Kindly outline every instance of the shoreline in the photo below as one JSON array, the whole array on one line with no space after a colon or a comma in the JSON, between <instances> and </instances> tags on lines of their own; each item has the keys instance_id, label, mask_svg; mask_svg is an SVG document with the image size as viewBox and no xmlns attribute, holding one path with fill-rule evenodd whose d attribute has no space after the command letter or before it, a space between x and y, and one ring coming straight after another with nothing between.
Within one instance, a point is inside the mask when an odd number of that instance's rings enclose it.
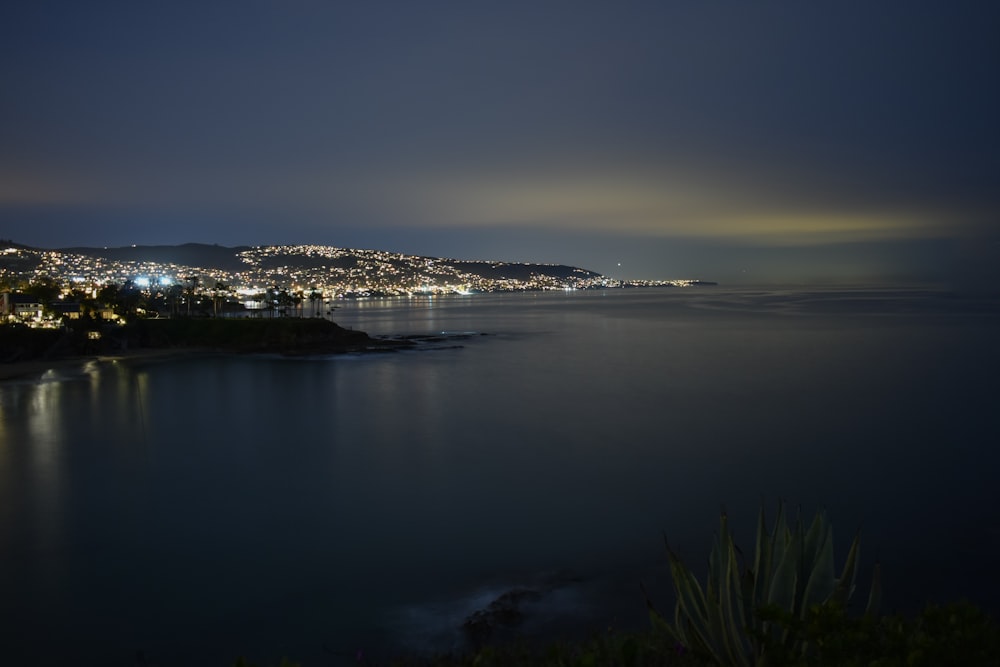
<instances>
[{"instance_id":1,"label":"shoreline","mask_svg":"<svg viewBox=\"0 0 1000 667\"><path fill-rule=\"evenodd\" d=\"M114 330L112 344L105 342L98 346L91 345L79 335L64 334L56 340L50 335L41 338L21 332L3 344L29 357L0 363L0 382L16 380L40 381L52 371L83 368L89 365L123 362L153 362L165 359L194 357L212 354L277 354L289 357L348 353L381 352L414 347L414 342L372 338L365 332L348 330L326 320L296 318L287 320L243 322L211 319L141 320ZM32 355L45 350L62 352L47 358Z\"/></svg>"},{"instance_id":2,"label":"shoreline","mask_svg":"<svg viewBox=\"0 0 1000 667\"><path fill-rule=\"evenodd\" d=\"M202 356L219 352L208 348L145 348L120 352L115 354L99 354L82 356L62 357L56 359L19 361L0 364L0 382L19 381L41 381L48 372L52 371L77 368L82 369L91 364L103 365L121 362L153 362L171 359Z\"/></svg>"},{"instance_id":3,"label":"shoreline","mask_svg":"<svg viewBox=\"0 0 1000 667\"><path fill-rule=\"evenodd\" d=\"M37 382L42 381L48 372L69 369L77 369L82 373L85 367L91 364L105 365L119 362L128 363L144 362L154 363L173 359L203 357L217 355L277 354L289 358L317 355L380 353L411 349L416 346L412 340L379 339L375 337L363 346L337 344L332 346L320 345L296 351L260 350L240 350L206 347L137 348L110 354L100 354L60 357L46 360L38 359L0 363L0 383L24 381Z\"/></svg>"}]
</instances>

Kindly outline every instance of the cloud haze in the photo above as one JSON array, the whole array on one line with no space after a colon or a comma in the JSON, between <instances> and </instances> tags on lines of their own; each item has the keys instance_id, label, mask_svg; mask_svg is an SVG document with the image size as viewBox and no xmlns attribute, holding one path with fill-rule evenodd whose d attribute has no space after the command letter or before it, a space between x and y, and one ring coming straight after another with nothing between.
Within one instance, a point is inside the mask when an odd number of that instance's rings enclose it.
<instances>
[{"instance_id":1,"label":"cloud haze","mask_svg":"<svg viewBox=\"0 0 1000 667\"><path fill-rule=\"evenodd\" d=\"M235 3L40 2L0 8L0 58L4 97L0 110L0 235L43 246L201 241L227 243L314 242L471 257L559 261L610 272L624 256L633 276L674 277L672 271L696 265L740 279L747 254L772 262L771 280L937 276L954 247L991 233L997 223L1000 152L995 63L1000 62L997 10L978 3L927 6L917 3L720 4L708 6L653 2L350 3L260 1ZM792 253L800 260L777 262L775 254ZM686 262L670 261L684 247Z\"/></svg>"}]
</instances>

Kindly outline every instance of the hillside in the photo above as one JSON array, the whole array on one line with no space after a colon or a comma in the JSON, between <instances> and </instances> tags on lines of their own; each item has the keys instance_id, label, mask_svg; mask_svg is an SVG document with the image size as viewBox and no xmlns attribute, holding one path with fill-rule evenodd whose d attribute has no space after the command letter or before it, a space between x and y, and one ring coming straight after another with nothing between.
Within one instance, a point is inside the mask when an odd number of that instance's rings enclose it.
<instances>
[{"instance_id":1,"label":"hillside","mask_svg":"<svg viewBox=\"0 0 1000 667\"><path fill-rule=\"evenodd\" d=\"M111 248L77 247L52 250L19 246L10 242L0 254L0 276L10 281L45 278L96 284L136 282L169 285L193 280L203 286L221 283L232 289L262 289L272 287L292 289L315 289L327 295L397 295L418 293L478 292L592 287L604 284L599 273L567 265L519 263L426 257L392 252L313 245L232 247L192 243L173 246L135 246Z\"/></svg>"},{"instance_id":2,"label":"hillside","mask_svg":"<svg viewBox=\"0 0 1000 667\"><path fill-rule=\"evenodd\" d=\"M132 246L106 248L78 247L57 249L59 253L81 255L110 261L170 264L210 268L232 271L238 271L244 266L237 253L248 250L250 246L229 247L196 243L187 243L179 245Z\"/></svg>"}]
</instances>

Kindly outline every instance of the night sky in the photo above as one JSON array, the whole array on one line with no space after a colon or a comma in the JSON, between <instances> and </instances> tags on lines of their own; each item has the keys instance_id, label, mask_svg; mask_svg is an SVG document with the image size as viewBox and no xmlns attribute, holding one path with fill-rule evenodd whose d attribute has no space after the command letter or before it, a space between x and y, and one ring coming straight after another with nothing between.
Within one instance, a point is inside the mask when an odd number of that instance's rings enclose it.
<instances>
[{"instance_id":1,"label":"night sky","mask_svg":"<svg viewBox=\"0 0 1000 667\"><path fill-rule=\"evenodd\" d=\"M567 263L623 278L703 278L727 283L925 281L972 284L997 277L1000 180L1000 9L990 2L548 2L261 0L198 2L30 1L0 4L0 237L38 246L216 243L223 245L313 243L462 258Z\"/></svg>"}]
</instances>

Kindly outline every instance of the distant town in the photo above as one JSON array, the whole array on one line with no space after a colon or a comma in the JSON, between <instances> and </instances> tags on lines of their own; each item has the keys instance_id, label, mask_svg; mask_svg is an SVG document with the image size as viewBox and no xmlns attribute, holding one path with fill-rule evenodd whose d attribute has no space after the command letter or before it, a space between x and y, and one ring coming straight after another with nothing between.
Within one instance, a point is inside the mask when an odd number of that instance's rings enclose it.
<instances>
[{"instance_id":1,"label":"distant town","mask_svg":"<svg viewBox=\"0 0 1000 667\"><path fill-rule=\"evenodd\" d=\"M108 248L39 249L0 240L0 315L3 321L22 323L36 327L57 327L81 317L103 321L147 317L323 317L331 314L337 300L357 298L433 296L536 290L569 290L647 287L683 287L713 283L697 280L622 281L580 268L558 265L459 260L418 256L375 250L362 250L316 245L249 246L231 248L202 244Z\"/></svg>"}]
</instances>

